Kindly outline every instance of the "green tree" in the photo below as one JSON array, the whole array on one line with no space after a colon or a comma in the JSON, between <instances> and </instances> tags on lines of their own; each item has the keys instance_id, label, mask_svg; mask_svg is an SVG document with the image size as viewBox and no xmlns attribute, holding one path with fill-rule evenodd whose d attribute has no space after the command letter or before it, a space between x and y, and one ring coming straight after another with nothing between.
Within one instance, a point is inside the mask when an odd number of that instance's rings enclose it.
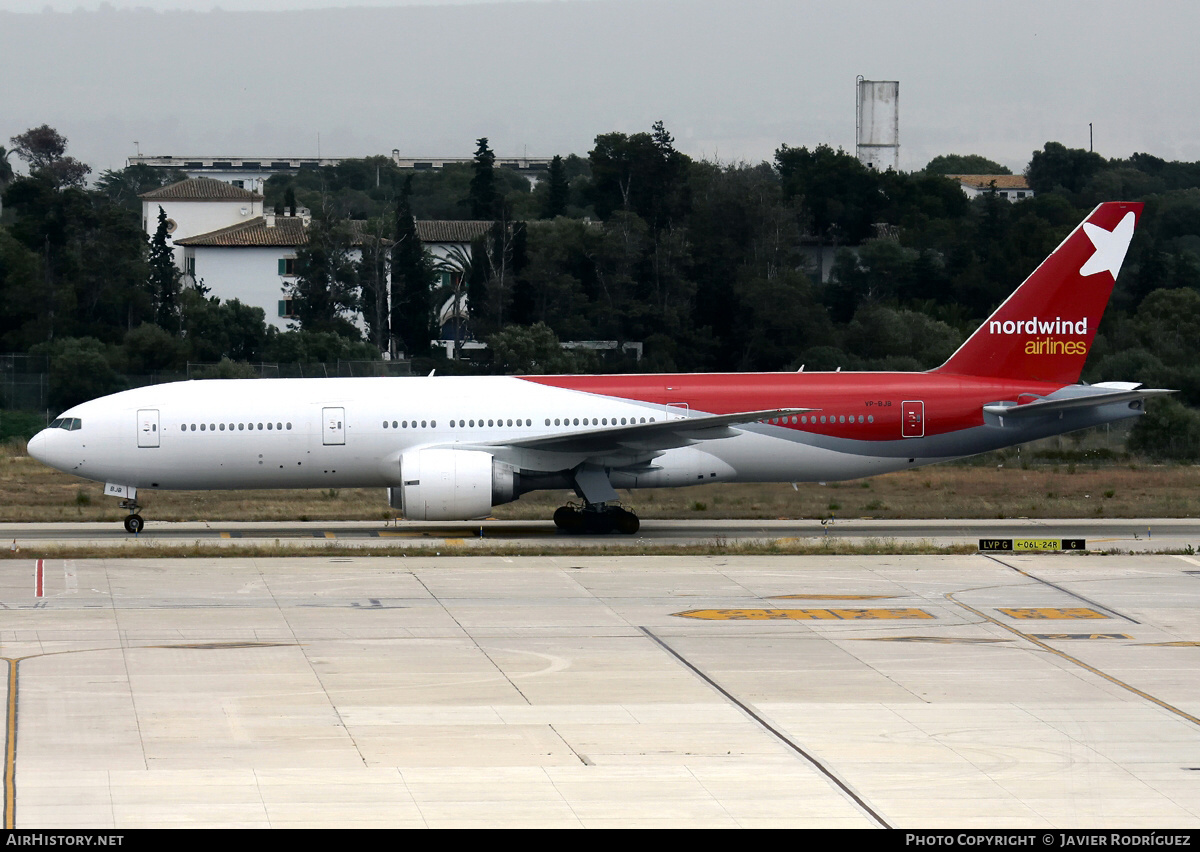
<instances>
[{"instance_id":1,"label":"green tree","mask_svg":"<svg viewBox=\"0 0 1200 852\"><path fill-rule=\"evenodd\" d=\"M1200 413L1183 405L1174 399L1168 398L1154 401L1147 407L1146 413L1137 419L1127 441L1127 447L1132 452L1147 455L1154 458L1193 461L1200 460Z\"/></svg>"},{"instance_id":2,"label":"green tree","mask_svg":"<svg viewBox=\"0 0 1200 852\"><path fill-rule=\"evenodd\" d=\"M495 155L488 145L488 137L483 137L477 140L477 146L472 167L473 172L470 184L469 202L472 215L475 219L491 219L497 217L497 204L498 200L494 170Z\"/></svg>"},{"instance_id":3,"label":"green tree","mask_svg":"<svg viewBox=\"0 0 1200 852\"><path fill-rule=\"evenodd\" d=\"M1079 193L1091 177L1106 167L1106 161L1098 154L1080 149L1069 149L1057 142L1046 142L1041 151L1034 151L1025 173L1030 186L1036 193L1045 193L1060 187L1071 193Z\"/></svg>"},{"instance_id":4,"label":"green tree","mask_svg":"<svg viewBox=\"0 0 1200 852\"><path fill-rule=\"evenodd\" d=\"M555 155L551 162L547 179L548 187L542 211L543 218L552 219L566 214L570 191L564 163L561 156Z\"/></svg>"},{"instance_id":5,"label":"green tree","mask_svg":"<svg viewBox=\"0 0 1200 852\"><path fill-rule=\"evenodd\" d=\"M100 341L91 337L79 338L62 337L51 342L40 344L31 349L31 354L49 356L49 401L52 407L61 411L77 404L121 390L125 384L113 367L110 350Z\"/></svg>"},{"instance_id":6,"label":"green tree","mask_svg":"<svg viewBox=\"0 0 1200 852\"><path fill-rule=\"evenodd\" d=\"M502 374L546 374L575 372L579 361L573 354L563 350L557 337L549 327L541 322L531 326L510 326L488 337L487 343L493 359L492 363L493 371Z\"/></svg>"},{"instance_id":7,"label":"green tree","mask_svg":"<svg viewBox=\"0 0 1200 852\"><path fill-rule=\"evenodd\" d=\"M589 154L592 177L592 201L599 216L606 219L616 210L634 212L656 231L686 216L688 200L686 180L691 160L674 149L673 140L660 120L653 125L652 133L640 133L629 136L620 132L596 136L595 146Z\"/></svg>"},{"instance_id":8,"label":"green tree","mask_svg":"<svg viewBox=\"0 0 1200 852\"><path fill-rule=\"evenodd\" d=\"M175 263L173 249L168 242L168 221L163 208L159 205L156 231L150 241L149 256L149 272L148 291L153 304L154 320L160 328L179 329L179 295L182 285L182 275Z\"/></svg>"},{"instance_id":9,"label":"green tree","mask_svg":"<svg viewBox=\"0 0 1200 852\"><path fill-rule=\"evenodd\" d=\"M396 227L392 250L392 298L391 331L403 344L406 353L410 356L424 356L429 353L433 324L432 290L434 281L434 274L429 257L418 235L410 204L412 180L411 175L406 181L396 208Z\"/></svg>"},{"instance_id":10,"label":"green tree","mask_svg":"<svg viewBox=\"0 0 1200 852\"><path fill-rule=\"evenodd\" d=\"M301 328L311 331L332 332L357 340L360 336L350 317L359 309L358 268L352 256L353 233L348 222L327 209L320 217L314 217L306 232L306 242L296 252L296 278L289 286L288 293L294 300L296 314Z\"/></svg>"},{"instance_id":11,"label":"green tree","mask_svg":"<svg viewBox=\"0 0 1200 852\"><path fill-rule=\"evenodd\" d=\"M362 315L367 329L367 336L380 352L388 350L390 335L390 319L388 305L388 274L390 265L391 243L383 234L393 229L390 217L378 217L368 221L363 231L362 250L358 274L361 284Z\"/></svg>"},{"instance_id":12,"label":"green tree","mask_svg":"<svg viewBox=\"0 0 1200 852\"><path fill-rule=\"evenodd\" d=\"M105 170L95 182L95 188L114 202L124 207L140 217L142 212L142 203L139 196L154 189L186 179L187 175L181 171L157 169L143 164L138 164L119 170Z\"/></svg>"},{"instance_id":13,"label":"green tree","mask_svg":"<svg viewBox=\"0 0 1200 852\"><path fill-rule=\"evenodd\" d=\"M66 155L67 139L48 125L42 125L11 138L10 143L18 156L28 164L31 176L40 176L48 180L58 187L84 187L87 175L91 172L90 167Z\"/></svg>"},{"instance_id":14,"label":"green tree","mask_svg":"<svg viewBox=\"0 0 1200 852\"><path fill-rule=\"evenodd\" d=\"M967 155L950 154L935 157L927 164L923 171L928 174L951 175L963 174L968 175L1011 175L1011 170L1004 166L983 156L971 154Z\"/></svg>"},{"instance_id":15,"label":"green tree","mask_svg":"<svg viewBox=\"0 0 1200 852\"><path fill-rule=\"evenodd\" d=\"M474 273L475 262L472 253L455 244L449 248L446 255L434 264L434 271L442 277L443 282L434 295L434 308L451 303L452 335L454 343L454 360L460 359L461 351L461 342L467 338L467 327L465 319L469 283ZM443 336L439 328L439 337Z\"/></svg>"}]
</instances>

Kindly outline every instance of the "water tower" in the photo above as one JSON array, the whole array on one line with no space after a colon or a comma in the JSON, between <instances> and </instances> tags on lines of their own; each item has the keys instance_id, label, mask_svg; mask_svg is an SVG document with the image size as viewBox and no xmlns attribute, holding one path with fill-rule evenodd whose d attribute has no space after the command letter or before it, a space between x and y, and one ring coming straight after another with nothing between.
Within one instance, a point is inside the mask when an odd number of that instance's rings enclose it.
<instances>
[{"instance_id":1,"label":"water tower","mask_svg":"<svg viewBox=\"0 0 1200 852\"><path fill-rule=\"evenodd\" d=\"M872 169L883 171L889 169L898 170L899 140L898 117L898 81L877 81L865 80L861 75L857 77L856 118L856 154L861 163Z\"/></svg>"}]
</instances>

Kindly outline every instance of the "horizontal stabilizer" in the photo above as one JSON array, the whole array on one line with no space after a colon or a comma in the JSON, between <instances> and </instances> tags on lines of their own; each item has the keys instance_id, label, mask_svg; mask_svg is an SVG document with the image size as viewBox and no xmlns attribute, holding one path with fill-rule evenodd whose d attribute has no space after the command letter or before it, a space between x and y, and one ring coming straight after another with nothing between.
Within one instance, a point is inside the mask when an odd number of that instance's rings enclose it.
<instances>
[{"instance_id":1,"label":"horizontal stabilizer","mask_svg":"<svg viewBox=\"0 0 1200 852\"><path fill-rule=\"evenodd\" d=\"M1023 404L998 403L986 405L982 408L985 413L1001 417L1018 418L1043 417L1081 409L1143 400L1151 396L1170 394L1177 392L1169 389L1138 389L1098 393L1059 399L1040 399Z\"/></svg>"}]
</instances>

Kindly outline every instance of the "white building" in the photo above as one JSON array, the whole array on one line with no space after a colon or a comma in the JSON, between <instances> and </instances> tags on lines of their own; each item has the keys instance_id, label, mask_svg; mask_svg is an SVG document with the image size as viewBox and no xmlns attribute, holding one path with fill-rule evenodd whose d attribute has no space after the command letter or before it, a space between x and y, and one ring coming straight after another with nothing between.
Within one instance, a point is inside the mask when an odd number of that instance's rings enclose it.
<instances>
[{"instance_id":1,"label":"white building","mask_svg":"<svg viewBox=\"0 0 1200 852\"><path fill-rule=\"evenodd\" d=\"M961 189L968 198L974 198L994 190L998 196L1010 202L1033 197L1034 193L1029 187L1026 178L1021 175L971 175L954 174L945 176L960 183Z\"/></svg>"},{"instance_id":2,"label":"white building","mask_svg":"<svg viewBox=\"0 0 1200 852\"><path fill-rule=\"evenodd\" d=\"M306 230L310 217L281 217L271 213L177 241L177 259L192 283L201 281L211 294L223 300L239 299L242 303L263 308L267 322L282 330L287 329L295 314L290 299L284 294L295 279L296 250L307 242Z\"/></svg>"},{"instance_id":3,"label":"white building","mask_svg":"<svg viewBox=\"0 0 1200 852\"><path fill-rule=\"evenodd\" d=\"M261 194L237 187L223 181L210 178L190 178L142 194L143 214L143 226L148 235L153 236L158 226L158 214L160 206L167 217L168 245L173 246L181 239L209 232L232 225L247 222L263 215L263 198ZM177 251L176 262L183 268Z\"/></svg>"}]
</instances>

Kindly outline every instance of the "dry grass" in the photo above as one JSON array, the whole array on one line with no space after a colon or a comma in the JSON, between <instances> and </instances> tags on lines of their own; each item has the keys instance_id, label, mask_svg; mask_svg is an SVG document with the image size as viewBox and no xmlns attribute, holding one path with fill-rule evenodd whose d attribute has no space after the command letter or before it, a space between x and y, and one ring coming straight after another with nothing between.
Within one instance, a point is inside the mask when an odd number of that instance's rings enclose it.
<instances>
[{"instance_id":1,"label":"dry grass","mask_svg":"<svg viewBox=\"0 0 1200 852\"><path fill-rule=\"evenodd\" d=\"M1030 466L942 465L849 482L820 485L814 483L759 485L718 485L638 491L626 496L626 504L645 518L747 519L760 518L872 518L887 519L1065 517L1187 517L1200 515L1200 466L1112 463ZM305 490L194 492L141 492L145 516L155 520L285 520L379 520L394 517L382 489L342 489L335 491ZM118 521L124 516L115 499L102 497L100 485L52 470L25 455L23 442L0 446L0 521ZM545 519L572 495L562 492L532 493L493 512L500 519Z\"/></svg>"},{"instance_id":2,"label":"dry grass","mask_svg":"<svg viewBox=\"0 0 1200 852\"><path fill-rule=\"evenodd\" d=\"M977 548L970 544L936 545L927 541L910 542L888 539L846 540L834 538L819 540L784 539L730 542L718 539L692 544L673 544L621 539L600 543L593 542L552 545L509 541L497 542L475 542L468 548L431 544L399 546L395 544L358 545L335 542L314 546L296 541L278 541L274 543L221 544L199 540L191 542L151 542L128 539L112 546L40 544L13 552L0 548L0 559L28 559L32 556L65 559L107 558L114 559L154 558L235 557L255 558L292 557L310 558L388 556L430 557L521 556L736 555L954 555L977 553Z\"/></svg>"}]
</instances>

